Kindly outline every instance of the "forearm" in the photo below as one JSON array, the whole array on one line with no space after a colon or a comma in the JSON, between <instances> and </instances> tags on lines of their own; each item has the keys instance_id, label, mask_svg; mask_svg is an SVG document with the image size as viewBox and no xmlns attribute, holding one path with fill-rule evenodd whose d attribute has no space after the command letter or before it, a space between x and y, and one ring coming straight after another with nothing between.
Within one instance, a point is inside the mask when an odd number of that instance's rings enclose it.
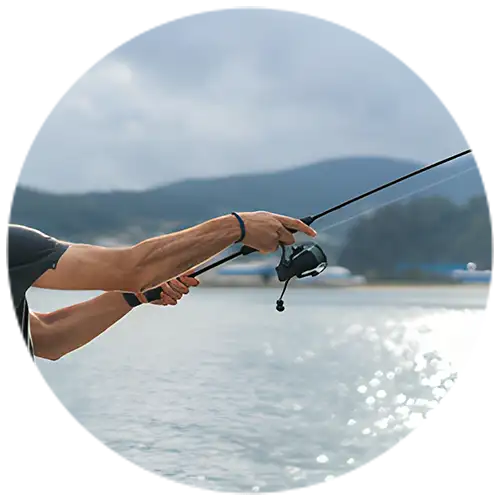
<instances>
[{"instance_id":1,"label":"forearm","mask_svg":"<svg viewBox=\"0 0 500 500\"><path fill-rule=\"evenodd\" d=\"M131 309L120 292L107 292L93 299L45 314L37 313L31 317L31 329L35 353L39 357L55 360L74 350L83 346L97 337L126 315Z\"/></svg>"},{"instance_id":2,"label":"forearm","mask_svg":"<svg viewBox=\"0 0 500 500\"><path fill-rule=\"evenodd\" d=\"M139 292L149 289L183 274L187 271L216 255L239 239L241 234L239 224L234 216L230 215L208 221L186 230L149 239L130 247L112 248L81 244L71 244L59 261L56 269L51 269L46 272L34 283L35 287L53 289L89 290Z\"/></svg>"},{"instance_id":3,"label":"forearm","mask_svg":"<svg viewBox=\"0 0 500 500\"><path fill-rule=\"evenodd\" d=\"M142 292L170 280L203 263L236 242L240 236L240 227L235 217L230 215L211 220L189 229L172 234L146 240L131 248L131 263L135 280L133 290Z\"/></svg>"}]
</instances>

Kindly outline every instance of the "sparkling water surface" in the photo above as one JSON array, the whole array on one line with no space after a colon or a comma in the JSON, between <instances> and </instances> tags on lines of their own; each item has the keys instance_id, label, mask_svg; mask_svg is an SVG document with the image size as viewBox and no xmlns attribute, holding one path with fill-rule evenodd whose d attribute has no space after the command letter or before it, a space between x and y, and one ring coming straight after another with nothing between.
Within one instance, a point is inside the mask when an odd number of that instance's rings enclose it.
<instances>
[{"instance_id":1,"label":"sparkling water surface","mask_svg":"<svg viewBox=\"0 0 500 500\"><path fill-rule=\"evenodd\" d=\"M37 360L39 368L59 399L81 424L113 450L139 466L170 479L208 489L251 493L284 490L332 480L385 452L421 423L453 386L471 348L481 334L481 322L487 300L487 287L442 287L331 289L292 289L287 293L285 313L275 312L278 289L196 289L176 307L145 306L138 308L90 345L55 362ZM47 311L85 299L91 294L38 291L30 292L30 304L36 310Z\"/></svg>"}]
</instances>

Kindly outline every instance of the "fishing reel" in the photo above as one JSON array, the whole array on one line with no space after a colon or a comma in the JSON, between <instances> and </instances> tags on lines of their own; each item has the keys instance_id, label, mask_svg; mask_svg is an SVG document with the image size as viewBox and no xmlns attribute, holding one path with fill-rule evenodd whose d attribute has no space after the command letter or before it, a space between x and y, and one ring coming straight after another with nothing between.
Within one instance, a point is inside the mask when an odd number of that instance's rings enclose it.
<instances>
[{"instance_id":1,"label":"fishing reel","mask_svg":"<svg viewBox=\"0 0 500 500\"><path fill-rule=\"evenodd\" d=\"M281 244L282 252L281 260L276 268L277 275L280 282L285 282L281 295L276 304L276 308L279 313L285 310L283 298L288 284L293 277L300 279L306 277L313 277L318 275L325 270L328 264L326 255L320 247L314 243L310 242L305 244L293 245L289 249Z\"/></svg>"}]
</instances>

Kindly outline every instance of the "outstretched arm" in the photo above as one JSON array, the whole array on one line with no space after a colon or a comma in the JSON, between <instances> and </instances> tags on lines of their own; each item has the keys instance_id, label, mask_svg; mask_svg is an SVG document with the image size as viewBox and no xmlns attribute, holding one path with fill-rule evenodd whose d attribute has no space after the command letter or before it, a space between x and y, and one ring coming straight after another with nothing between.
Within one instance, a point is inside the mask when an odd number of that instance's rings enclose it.
<instances>
[{"instance_id":1,"label":"outstretched arm","mask_svg":"<svg viewBox=\"0 0 500 500\"><path fill-rule=\"evenodd\" d=\"M83 346L91 341L121 319L132 309L124 299L120 292L108 292L90 300L57 310L48 314L36 313L30 313L30 325L35 355L44 359L56 360L68 353Z\"/></svg>"},{"instance_id":2,"label":"outstretched arm","mask_svg":"<svg viewBox=\"0 0 500 500\"><path fill-rule=\"evenodd\" d=\"M56 360L69 353L89 343L124 317L132 309L120 292L107 292L95 298L45 314L41 313L30 313L30 325L35 355L44 359ZM169 305L175 305L182 296L188 293L188 287L197 286L198 280L184 277L164 285L166 291L160 300L154 304Z\"/></svg>"},{"instance_id":3,"label":"outstretched arm","mask_svg":"<svg viewBox=\"0 0 500 500\"><path fill-rule=\"evenodd\" d=\"M57 267L44 273L33 285L40 288L55 289L121 291L138 293L154 287L184 273L191 268L200 264L217 254L238 240L240 233L239 225L235 217L227 216L212 220L186 230L149 239L131 247L111 248L81 244L71 244L58 262Z\"/></svg>"},{"instance_id":4,"label":"outstretched arm","mask_svg":"<svg viewBox=\"0 0 500 500\"><path fill-rule=\"evenodd\" d=\"M205 262L237 241L241 234L240 224L235 216L229 215L210 220L186 230L145 240L134 246L119 249L77 244L70 245L58 262L57 267L48 270L34 283L35 287L54 289L120 291L139 293L155 287L159 284L170 280ZM311 236L315 236L316 232L299 220L265 212L241 213L246 227L246 236L242 243L263 252L271 252L276 250L280 243L289 244L294 243L294 237L287 229L301 231Z\"/></svg>"}]
</instances>

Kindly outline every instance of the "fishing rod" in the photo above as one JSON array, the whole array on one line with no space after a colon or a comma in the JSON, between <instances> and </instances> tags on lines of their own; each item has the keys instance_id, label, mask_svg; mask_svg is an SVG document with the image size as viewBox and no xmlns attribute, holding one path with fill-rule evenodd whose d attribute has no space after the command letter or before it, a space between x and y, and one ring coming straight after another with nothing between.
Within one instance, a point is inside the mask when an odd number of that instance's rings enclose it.
<instances>
[{"instance_id":1,"label":"fishing rod","mask_svg":"<svg viewBox=\"0 0 500 500\"><path fill-rule=\"evenodd\" d=\"M324 232L328 231L333 228L343 225L364 215L366 215L376 210L386 207L415 195L431 189L444 183L462 176L478 169L475 167L470 167L459 172L417 189L391 200L367 209L354 215L320 228L317 230L318 234Z\"/></svg>"},{"instance_id":2,"label":"fishing rod","mask_svg":"<svg viewBox=\"0 0 500 500\"><path fill-rule=\"evenodd\" d=\"M322 249L315 243L309 242L303 244L291 246L291 250L287 252L286 247L281 243L282 255L280 261L276 269L278 280L285 283L281 296L277 301L276 309L280 312L285 311L283 297L290 280L295 277L299 279L310 276L316 276L325 270L328 264L326 256ZM320 213L299 219L309 226L319 219L359 201L411 178L471 153L471 148L421 168L388 182L347 200ZM243 245L240 250L210 264L192 273L189 277L196 277L241 256L248 255L258 251L256 249ZM159 286L145 292L143 296L150 302L160 299L163 289ZM295 233L296 229L289 232Z\"/></svg>"}]
</instances>

